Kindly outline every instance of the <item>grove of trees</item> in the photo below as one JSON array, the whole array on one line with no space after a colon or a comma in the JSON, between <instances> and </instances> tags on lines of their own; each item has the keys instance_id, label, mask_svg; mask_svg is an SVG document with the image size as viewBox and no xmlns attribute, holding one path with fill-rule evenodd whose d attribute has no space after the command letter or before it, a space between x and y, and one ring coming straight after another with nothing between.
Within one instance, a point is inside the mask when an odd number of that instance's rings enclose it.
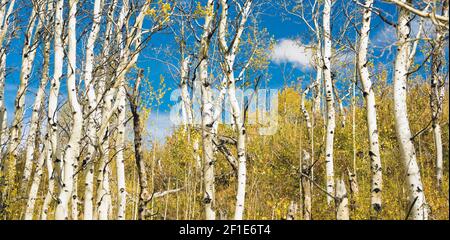
<instances>
[{"instance_id":1,"label":"grove of trees","mask_svg":"<svg viewBox=\"0 0 450 240\"><path fill-rule=\"evenodd\" d=\"M323 219L422 220L449 219L449 51L449 1L401 0L275 0L0 0L0 219L114 220L189 219L262 219L314 220ZM296 31L299 37L291 47L303 51L287 53L298 59L307 58L306 67L274 63L274 50L280 42L266 25L271 17L282 21L285 31ZM157 138L161 126L150 127L152 120L169 110L172 123L170 132ZM380 26L384 26L393 42L385 47L373 37ZM176 103L167 103L168 95ZM279 86L276 92L266 90Z\"/></svg>"}]
</instances>

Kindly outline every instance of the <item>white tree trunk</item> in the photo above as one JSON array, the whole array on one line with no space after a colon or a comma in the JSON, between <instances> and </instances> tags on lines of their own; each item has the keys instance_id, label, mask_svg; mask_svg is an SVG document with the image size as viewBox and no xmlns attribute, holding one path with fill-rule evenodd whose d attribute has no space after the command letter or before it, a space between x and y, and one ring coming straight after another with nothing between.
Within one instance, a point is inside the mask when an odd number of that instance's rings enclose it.
<instances>
[{"instance_id":1,"label":"white tree trunk","mask_svg":"<svg viewBox=\"0 0 450 240\"><path fill-rule=\"evenodd\" d=\"M119 100L118 117L117 122L118 126L117 128L116 151L117 151L116 158L117 185L118 191L118 197L117 220L124 220L126 212L126 194L127 196L125 181L125 173L124 154L125 146L126 110L126 96L125 87L123 86L119 89L118 102Z\"/></svg>"},{"instance_id":2,"label":"white tree trunk","mask_svg":"<svg viewBox=\"0 0 450 240\"><path fill-rule=\"evenodd\" d=\"M444 47L445 43L446 29L441 27L437 27L436 37L432 44L433 46L431 69L432 74L431 79L431 93L430 104L432 112L432 124L435 147L436 155L436 165L435 169L436 173L436 182L438 189L441 189L443 173L443 152L441 130L440 122L445 94L445 83L444 76L442 76L443 69L445 66L445 54ZM443 2L442 15L448 18L449 12L449 1L447 0Z\"/></svg>"},{"instance_id":3,"label":"white tree trunk","mask_svg":"<svg viewBox=\"0 0 450 240\"><path fill-rule=\"evenodd\" d=\"M345 185L344 179L342 178L339 180L337 180L336 187L336 195L335 193L336 201L336 219L339 220L349 220L349 216L348 199L347 191Z\"/></svg>"},{"instance_id":4,"label":"white tree trunk","mask_svg":"<svg viewBox=\"0 0 450 240\"><path fill-rule=\"evenodd\" d=\"M192 125L193 123L193 118L192 107L189 95L188 87L189 75L189 70L190 58L188 57L183 57L182 55L181 64L181 70L180 68L181 76L181 97L183 104L182 108L183 112L183 123L187 128L187 125Z\"/></svg>"},{"instance_id":5,"label":"white tree trunk","mask_svg":"<svg viewBox=\"0 0 450 240\"><path fill-rule=\"evenodd\" d=\"M45 90L49 77L48 75L50 62L51 38L51 32L45 31L43 55L43 65L42 70L41 83L35 98L35 104L34 104L31 122L32 128L34 125L34 130L30 130L29 136L27 140L26 158L31 162L34 154L35 138L36 131L38 127L39 113L44 97ZM45 166L45 159L49 146L49 141L44 141L42 152L38 156L38 160L36 163L36 167L31 187L28 196L24 219L27 220L32 220L36 198ZM40 18L46 20L46 25L51 26L49 14L52 14L52 2L48 0L48 6L47 11L43 11L40 14ZM26 177L24 172L24 178L29 178ZM24 179L23 182L27 180Z\"/></svg>"},{"instance_id":6,"label":"white tree trunk","mask_svg":"<svg viewBox=\"0 0 450 240\"><path fill-rule=\"evenodd\" d=\"M59 195L55 218L58 220L68 219L68 204L71 196L73 201L77 201L77 196L72 194L74 187L74 175L75 171L78 167L77 163L80 151L79 148L83 121L81 107L77 99L76 68L76 46L77 42L76 35L76 13L78 0L69 0L69 6L68 33L68 70L67 85L69 102L71 107L73 124L68 144L65 150L63 161L63 178L61 191Z\"/></svg>"},{"instance_id":7,"label":"white tree trunk","mask_svg":"<svg viewBox=\"0 0 450 240\"><path fill-rule=\"evenodd\" d=\"M216 216L215 209L215 197L214 174L214 167L215 161L214 157L212 128L213 122L213 114L212 93L210 85L210 81L208 78L208 52L210 45L210 41L209 36L212 32L212 22L214 14L214 0L208 0L206 7L209 10L213 13L205 15L205 21L203 27L204 32L203 32L200 44L199 55L200 62L198 67L199 79L201 86L202 137L203 145L203 166L204 188L204 195L203 202L205 210L205 216L206 220L215 220Z\"/></svg>"},{"instance_id":8,"label":"white tree trunk","mask_svg":"<svg viewBox=\"0 0 450 240\"><path fill-rule=\"evenodd\" d=\"M298 206L297 205L295 202L296 201L291 201L289 205L287 214L286 219L287 220L295 220L295 218L297 211Z\"/></svg>"},{"instance_id":9,"label":"white tree trunk","mask_svg":"<svg viewBox=\"0 0 450 240\"><path fill-rule=\"evenodd\" d=\"M331 50L332 46L331 37L330 21L331 9L331 0L325 0L324 4L323 13L324 44L323 69L323 73L324 75L327 107L326 130L325 162L326 166L326 188L328 193L327 198L327 202L329 206L333 200L331 197L334 193L334 168L333 157L335 122L335 110L334 103L333 86L331 72Z\"/></svg>"},{"instance_id":10,"label":"white tree trunk","mask_svg":"<svg viewBox=\"0 0 450 240\"><path fill-rule=\"evenodd\" d=\"M16 162L18 158L19 150L19 145L22 139L22 133L26 92L31 74L32 66L36 55L37 45L40 38L38 35L39 29L41 25L41 21L38 21L38 6L33 6L31 14L29 19L28 26L25 36L25 41L22 52L22 63L20 73L20 82L15 101L15 108L14 117L10 131L10 141L8 142L7 153L9 156L5 165L6 181L10 183L15 180ZM24 174L28 179L31 172L32 162L26 159ZM30 130L35 130L35 126L32 125ZM24 184L28 184L27 180ZM13 185L11 183L7 186ZM37 21L38 23L36 28Z\"/></svg>"},{"instance_id":11,"label":"white tree trunk","mask_svg":"<svg viewBox=\"0 0 450 240\"><path fill-rule=\"evenodd\" d=\"M310 167L312 162L311 161L311 157L309 153L305 150L303 150L303 158L301 167L300 171L302 171L301 178L302 189L303 205L303 220L311 220L312 218L312 204L311 173Z\"/></svg>"},{"instance_id":12,"label":"white tree trunk","mask_svg":"<svg viewBox=\"0 0 450 240\"><path fill-rule=\"evenodd\" d=\"M226 77L228 85L228 95L231 108L231 112L238 136L237 143L237 154L238 166L236 202L235 209L234 219L239 221L243 219L245 205L246 185L246 131L240 106L236 96L236 89L234 73L234 64L236 55L244 28L249 15L252 3L252 0L247 0L241 10L239 24L233 37L232 43L228 46L226 39L228 31L227 27L228 7L229 7L226 0L221 0L222 11L219 26L219 45L221 50L224 55L224 73Z\"/></svg>"},{"instance_id":13,"label":"white tree trunk","mask_svg":"<svg viewBox=\"0 0 450 240\"><path fill-rule=\"evenodd\" d=\"M4 98L4 91L6 76L6 49L0 46L0 154L3 153L3 149L5 146L7 142L7 116ZM0 170L3 169L3 158L0 158Z\"/></svg>"},{"instance_id":14,"label":"white tree trunk","mask_svg":"<svg viewBox=\"0 0 450 240\"><path fill-rule=\"evenodd\" d=\"M32 220L33 218L34 210L40 183L45 165L45 160L47 149L48 147L46 143L45 143L42 151L38 158L38 160L36 163L36 167L29 193L26 207L25 211L24 220Z\"/></svg>"},{"instance_id":15,"label":"white tree trunk","mask_svg":"<svg viewBox=\"0 0 450 240\"><path fill-rule=\"evenodd\" d=\"M47 219L49 206L54 196L55 186L55 180L57 173L54 172L54 164L57 165L59 152L57 129L58 131L58 118L57 113L59 89L60 89L60 79L62 75L64 55L63 36L63 14L64 0L58 0L55 5L55 12L54 16L55 20L54 33L54 58L53 77L50 83L50 88L48 100L48 117L46 141L49 141L50 143L46 160L47 169L48 169L49 184L47 193L44 201L41 219ZM52 4L49 5L51 8Z\"/></svg>"},{"instance_id":16,"label":"white tree trunk","mask_svg":"<svg viewBox=\"0 0 450 240\"><path fill-rule=\"evenodd\" d=\"M25 196L28 185L28 181L31 176L35 146L36 134L38 129L39 121L39 116L41 108L44 98L45 94L45 90L48 80L48 75L50 56L50 49L51 45L49 32L48 34L46 31L44 39L44 45L43 56L44 60L43 64L41 81L37 92L35 98L28 136L26 141L25 158L25 163L21 182L22 186L21 188L22 196L26 197ZM48 25L48 18L46 18L46 12L50 14L49 12L45 11L45 9L39 9L39 16L40 20L36 31L40 31L42 24L43 19L46 19ZM43 1L38 3L44 5Z\"/></svg>"},{"instance_id":17,"label":"white tree trunk","mask_svg":"<svg viewBox=\"0 0 450 240\"><path fill-rule=\"evenodd\" d=\"M4 99L4 91L6 76L6 49L5 45L9 42L9 37L5 39L8 30L9 20L9 15L11 11L8 11L7 10L7 4L6 0L2 0L0 3L0 145L2 151L6 141L6 128L2 127L7 125L6 116L6 111ZM10 2L9 9L11 10L14 6L15 0ZM0 158L0 169L3 169L3 165L2 158Z\"/></svg>"},{"instance_id":18,"label":"white tree trunk","mask_svg":"<svg viewBox=\"0 0 450 240\"><path fill-rule=\"evenodd\" d=\"M94 219L104 220L108 219L108 197L110 193L109 184L109 135L108 137L109 123L106 126L106 134L99 138L100 144L100 159L97 177L97 185L96 204L97 210L94 215ZM104 98L103 109L104 107L104 113L101 114L104 116L106 111L110 111L111 107L111 103L113 98L112 93L107 92Z\"/></svg>"},{"instance_id":19,"label":"white tree trunk","mask_svg":"<svg viewBox=\"0 0 450 240\"><path fill-rule=\"evenodd\" d=\"M84 184L85 182L84 203L84 212L83 216L85 220L92 220L93 204L92 206L93 194L94 164L95 150L95 144L97 143L96 132L96 120L98 123L99 111L97 104L93 79L94 51L95 42L96 42L100 28L100 24L102 16L101 11L103 0L95 0L93 12L93 22L91 26L91 31L88 38L86 46L86 54L84 76L85 87L87 92L88 104L88 109L83 111L89 115L86 120L87 124L86 128L87 144L87 153L84 159L84 165L86 166ZM110 21L109 19L106 33L106 37L108 40L110 33Z\"/></svg>"},{"instance_id":20,"label":"white tree trunk","mask_svg":"<svg viewBox=\"0 0 450 240\"><path fill-rule=\"evenodd\" d=\"M43 204L40 218L42 219L40 220L46 220L48 219L49 209L50 204L53 199L55 195L55 177L53 165L51 161L48 161L48 159L51 159L51 153L52 155L51 146L52 145L48 146L47 154L45 154L46 159L45 163L46 163L48 178L48 188L44 200ZM49 141L48 139L47 144L51 144L50 139Z\"/></svg>"},{"instance_id":21,"label":"white tree trunk","mask_svg":"<svg viewBox=\"0 0 450 240\"><path fill-rule=\"evenodd\" d=\"M396 133L400 149L401 159L406 173L409 203L408 216L409 219L422 220L428 219L428 209L425 197L418 164L416 158L415 148L411 138L412 137L409 124L406 101L407 95L408 61L410 45L409 41L410 27L409 25L411 20L409 11L400 7L398 16L397 33L398 38L397 49L397 55L395 60L394 77L394 112ZM404 3L410 3L410 0L403 0Z\"/></svg>"},{"instance_id":22,"label":"white tree trunk","mask_svg":"<svg viewBox=\"0 0 450 240\"><path fill-rule=\"evenodd\" d=\"M368 67L367 52L368 48L371 17L373 0L366 0L364 10L360 39L360 44L358 54L358 67L363 90L363 95L366 101L367 121L368 129L369 151L372 177L371 192L371 206L377 215L382 210L382 176L381 159L379 147L377 123L377 119L375 95L373 90Z\"/></svg>"}]
</instances>

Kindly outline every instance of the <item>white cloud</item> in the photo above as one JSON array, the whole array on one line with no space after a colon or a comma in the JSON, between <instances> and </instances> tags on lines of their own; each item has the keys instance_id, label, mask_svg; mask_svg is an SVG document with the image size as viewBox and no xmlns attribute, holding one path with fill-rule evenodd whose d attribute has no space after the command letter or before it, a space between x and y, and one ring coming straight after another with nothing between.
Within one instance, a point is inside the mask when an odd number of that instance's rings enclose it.
<instances>
[{"instance_id":1,"label":"white cloud","mask_svg":"<svg viewBox=\"0 0 450 240\"><path fill-rule=\"evenodd\" d=\"M384 27L377 31L371 38L373 44L377 47L381 48L389 46L393 46L397 39L397 35L395 27L385 24L384 23ZM431 38L435 37L436 31L434 24L432 23L430 19L423 19L423 26L421 38ZM411 32L410 37L415 38L419 29L420 22L421 18L416 16L411 22L410 26Z\"/></svg>"},{"instance_id":2,"label":"white cloud","mask_svg":"<svg viewBox=\"0 0 450 240\"><path fill-rule=\"evenodd\" d=\"M146 127L151 139L156 138L156 140L160 142L164 142L166 137L170 135L173 131L176 126L174 124L170 119L170 117L169 113L164 112L160 112L159 114L154 113L150 114L149 118L147 122Z\"/></svg>"},{"instance_id":3,"label":"white cloud","mask_svg":"<svg viewBox=\"0 0 450 240\"><path fill-rule=\"evenodd\" d=\"M274 63L278 64L285 63L290 63L294 65L294 67L301 68L310 68L311 66L313 53L311 47L310 49L308 45L304 45L299 41L288 39L281 39L274 47L271 55L271 59Z\"/></svg>"},{"instance_id":4,"label":"white cloud","mask_svg":"<svg viewBox=\"0 0 450 240\"><path fill-rule=\"evenodd\" d=\"M389 25L384 25L384 28L383 28L374 34L372 38L372 42L374 45L375 46L381 48L389 46L394 44L396 40L397 36L396 35L396 28Z\"/></svg>"}]
</instances>

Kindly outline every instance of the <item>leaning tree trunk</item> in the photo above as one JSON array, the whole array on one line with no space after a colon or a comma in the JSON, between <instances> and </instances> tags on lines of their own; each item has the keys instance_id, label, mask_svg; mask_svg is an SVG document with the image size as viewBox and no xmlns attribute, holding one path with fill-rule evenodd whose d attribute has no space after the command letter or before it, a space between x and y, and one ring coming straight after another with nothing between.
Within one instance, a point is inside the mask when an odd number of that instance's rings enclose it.
<instances>
[{"instance_id":1,"label":"leaning tree trunk","mask_svg":"<svg viewBox=\"0 0 450 240\"><path fill-rule=\"evenodd\" d=\"M26 92L28 86L28 82L31 76L32 67L36 54L37 48L40 38L40 27L43 23L38 20L38 6L33 6L25 36L25 41L22 53L22 63L20 73L20 82L15 101L15 111L13 120L10 131L10 140L7 147L7 157L4 171L6 176L6 179L9 189L15 184L16 164L19 152L19 148L22 138L21 136L23 128ZM31 172L32 162L28 160L25 164L24 174L28 179ZM31 130L35 130L35 126L31 125ZM27 180L23 185L28 183Z\"/></svg>"},{"instance_id":2,"label":"leaning tree trunk","mask_svg":"<svg viewBox=\"0 0 450 240\"><path fill-rule=\"evenodd\" d=\"M424 220L428 219L428 210L418 164L416 158L415 148L412 140L407 111L407 90L408 68L408 61L410 46L409 35L411 30L409 25L411 20L409 11L400 7L398 16L397 33L398 38L397 49L397 53L395 61L394 76L394 106L395 128L401 156L401 160L403 164L406 176L408 192L409 206L407 210L408 218L416 220ZM410 0L403 0L404 3L410 3Z\"/></svg>"},{"instance_id":3,"label":"leaning tree trunk","mask_svg":"<svg viewBox=\"0 0 450 240\"><path fill-rule=\"evenodd\" d=\"M69 0L69 6L68 33L68 74L67 81L68 97L72 112L72 129L62 162L63 164L63 176L62 187L58 199L58 204L57 204L55 217L57 220L68 219L68 204L71 197L73 202L77 200L76 195L72 196L72 192L74 188L74 174L78 165L77 163L80 152L80 143L83 119L82 118L82 114L81 107L77 99L76 68L76 46L77 42L76 33L76 15L78 0Z\"/></svg>"},{"instance_id":4,"label":"leaning tree trunk","mask_svg":"<svg viewBox=\"0 0 450 240\"><path fill-rule=\"evenodd\" d=\"M364 10L358 55L358 67L363 90L363 95L366 101L367 120L369 145L369 153L371 164L372 179L371 192L371 205L376 214L376 215L381 211L382 205L382 197L381 193L382 189L382 176L381 159L379 147L376 106L375 96L370 77L368 66L367 54L371 19L371 9L373 4L373 0L366 0Z\"/></svg>"},{"instance_id":5,"label":"leaning tree trunk","mask_svg":"<svg viewBox=\"0 0 450 240\"><path fill-rule=\"evenodd\" d=\"M6 116L6 110L4 98L4 91L6 76L6 62L7 46L11 38L7 35L9 28L9 18L12 13L15 4L15 0L10 1L7 7L7 0L2 0L0 3L0 144L0 153L4 146L7 141L4 139L8 139L7 128L2 127L7 125ZM3 167L4 162L2 162L3 158L0 158L0 170L3 170L4 166Z\"/></svg>"},{"instance_id":6,"label":"leaning tree trunk","mask_svg":"<svg viewBox=\"0 0 450 240\"><path fill-rule=\"evenodd\" d=\"M31 121L31 125L28 140L27 138L26 158L31 162L34 155L35 142L39 119L39 114L44 98L45 88L49 79L48 71L49 73L51 40L51 33L47 31L44 33L43 65L41 79L41 83L37 93L35 99ZM45 157L49 146L48 142L44 141L42 151L38 156L38 160L36 163L36 167L31 187L28 195L28 199L24 219L32 219L37 195L39 188L39 186L45 165ZM52 4L49 0L47 11L42 11L40 18L46 20L47 26L50 26L51 17L50 19L52 8ZM23 178L27 178L30 176L26 177L24 173ZM48 13L45 17L43 13ZM23 179L23 182L28 180ZM34 128L32 132L32 128Z\"/></svg>"},{"instance_id":7,"label":"leaning tree trunk","mask_svg":"<svg viewBox=\"0 0 450 240\"><path fill-rule=\"evenodd\" d=\"M36 31L42 31L41 34L45 34L43 41L44 41L43 58L44 58L41 81L37 92L35 98L30 124L28 135L26 142L25 157L25 164L22 177L21 184L22 184L21 189L22 196L25 197L28 185L29 178L31 177L31 174L35 149L35 143L37 136L39 121L40 113L42 105L45 95L45 89L49 78L48 75L49 65L50 49L51 45L50 38L50 34L47 32L44 33L44 29L41 28L43 19L45 19L45 10L40 9L39 14L40 20ZM44 5L42 1L38 3ZM48 18L46 23L48 25Z\"/></svg>"},{"instance_id":8,"label":"leaning tree trunk","mask_svg":"<svg viewBox=\"0 0 450 240\"><path fill-rule=\"evenodd\" d=\"M326 132L325 160L326 168L326 188L328 193L327 198L327 202L329 206L333 200L331 197L334 193L334 171L333 154L334 142L335 120L335 112L334 101L332 77L331 72L331 49L332 45L331 38L330 19L331 11L331 0L325 0L323 11L324 46L323 67L323 73L324 75L327 107Z\"/></svg>"}]
</instances>

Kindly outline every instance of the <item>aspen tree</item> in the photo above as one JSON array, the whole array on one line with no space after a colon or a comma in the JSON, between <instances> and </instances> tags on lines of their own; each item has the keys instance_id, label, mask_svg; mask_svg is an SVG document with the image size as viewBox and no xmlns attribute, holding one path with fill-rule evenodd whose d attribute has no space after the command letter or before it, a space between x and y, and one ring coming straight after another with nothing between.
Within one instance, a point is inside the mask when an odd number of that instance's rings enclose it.
<instances>
[{"instance_id":1,"label":"aspen tree","mask_svg":"<svg viewBox=\"0 0 450 240\"><path fill-rule=\"evenodd\" d=\"M436 173L436 181L438 189L440 189L442 184L443 168L443 154L441 126L440 122L443 109L443 103L445 95L445 81L442 75L443 68L445 67L445 52L444 48L445 42L445 37L449 35L445 27L437 26L436 37L432 42L431 77L431 87L430 104L432 112L432 124L436 155L436 165L435 169ZM449 1L447 0L442 2L442 15L448 19L449 13Z\"/></svg>"},{"instance_id":2,"label":"aspen tree","mask_svg":"<svg viewBox=\"0 0 450 240\"><path fill-rule=\"evenodd\" d=\"M193 114L192 105L189 96L188 86L189 78L189 66L191 61L190 56L186 56L186 50L185 27L184 18L181 24L181 39L179 40L180 48L180 82L182 105L182 109L183 123L186 129L193 124Z\"/></svg>"},{"instance_id":3,"label":"aspen tree","mask_svg":"<svg viewBox=\"0 0 450 240\"><path fill-rule=\"evenodd\" d=\"M309 153L305 150L303 150L303 157L301 169L300 171L302 171L301 178L302 189L303 203L303 220L311 220L312 218L312 206L311 175L311 169L310 171L311 165L311 157Z\"/></svg>"},{"instance_id":4,"label":"aspen tree","mask_svg":"<svg viewBox=\"0 0 450 240\"><path fill-rule=\"evenodd\" d=\"M361 31L357 65L361 82L362 83L363 93L366 103L366 108L367 114L366 114L368 130L369 152L372 176L371 195L371 205L376 214L380 212L382 207L382 168L378 136L376 103L374 91L370 78L367 55L368 49L370 27L371 19L373 0L366 0L364 7L364 10Z\"/></svg>"},{"instance_id":5,"label":"aspen tree","mask_svg":"<svg viewBox=\"0 0 450 240\"><path fill-rule=\"evenodd\" d=\"M313 164L311 156L309 152L303 149L303 157L300 168L301 174L301 195L303 199L303 220L311 220L312 206L312 185L311 181L312 177L312 164ZM313 130L312 126L313 126L309 113L305 105L306 100L306 96L310 90L315 88L318 83L317 81L312 83L301 93L300 106L303 117L305 121L308 134L308 138L310 143L311 149L311 153L313 152ZM313 115L314 118L314 112Z\"/></svg>"},{"instance_id":6,"label":"aspen tree","mask_svg":"<svg viewBox=\"0 0 450 240\"><path fill-rule=\"evenodd\" d=\"M145 220L146 210L146 206L150 197L151 197L148 191L148 185L146 169L145 164L143 157L141 125L141 121L139 113L137 112L138 104L138 91L141 80L141 74L139 74L134 87L133 95L128 95L130 106L131 111L133 118L134 143L135 157L138 173L139 186L138 197L139 197L138 204L138 220Z\"/></svg>"},{"instance_id":7,"label":"aspen tree","mask_svg":"<svg viewBox=\"0 0 450 240\"><path fill-rule=\"evenodd\" d=\"M252 3L252 0L246 0L240 14L241 16L240 20L232 41L229 46L226 40L227 28L228 5L226 0L221 0L220 2L222 9L219 27L219 46L224 57L224 73L227 79L228 95L230 102L232 115L238 137L237 143L238 179L234 220L243 220L247 176L246 163L246 131L240 107L236 97L236 89L234 73L234 64L238 48L245 25L249 15Z\"/></svg>"},{"instance_id":8,"label":"aspen tree","mask_svg":"<svg viewBox=\"0 0 450 240\"><path fill-rule=\"evenodd\" d=\"M210 45L210 39L213 33L213 20L215 17L214 0L208 0L205 8L206 10L205 20L203 26L203 33L201 37L199 53L199 63L198 67L199 81L201 85L201 101L202 135L203 159L204 196L203 198L203 202L205 210L205 216L206 220L215 220L216 216L215 209L215 197L214 174L214 168L215 160L214 158L212 128L213 125L212 98L211 84L208 78L208 53Z\"/></svg>"},{"instance_id":9,"label":"aspen tree","mask_svg":"<svg viewBox=\"0 0 450 240\"><path fill-rule=\"evenodd\" d=\"M395 128L400 150L401 158L406 174L406 181L408 192L409 205L407 213L409 219L420 220L424 220L428 219L428 207L426 201L418 164L416 158L415 148L411 138L412 137L408 118L406 100L407 94L408 60L410 48L410 26L409 26L411 18L409 11L403 7L399 9L397 28L397 35L398 41L397 46L397 54L395 59L394 74L394 108ZM402 3L410 3L412 0L402 0Z\"/></svg>"},{"instance_id":10,"label":"aspen tree","mask_svg":"<svg viewBox=\"0 0 450 240\"><path fill-rule=\"evenodd\" d=\"M101 93L104 94L102 105L100 133L97 137L99 144L100 160L97 178L97 185L96 204L97 210L94 215L94 218L102 220L108 219L108 210L110 207L111 201L109 179L110 172L109 161L109 133L110 128L109 123L109 119L112 115L119 107L119 105L123 106L123 96L120 90L117 95L116 99L114 95L118 87L113 87ZM123 4L117 20L117 25L115 29L117 34L115 38L119 48L119 69L116 71L122 71L123 62L127 60L127 55L125 55L127 50L122 44L123 36L120 30L124 26L126 14L130 11L129 6L127 1L123 1ZM108 40L112 36L108 31ZM105 54L109 53L109 49L105 49ZM114 78L115 82L122 79ZM114 98L116 100L113 107ZM120 162L120 152L118 157ZM119 137L118 141L121 141L120 136ZM105 78L100 81L104 82ZM112 25L108 25L108 27L112 27ZM120 87L122 89L122 82Z\"/></svg>"},{"instance_id":11,"label":"aspen tree","mask_svg":"<svg viewBox=\"0 0 450 240\"><path fill-rule=\"evenodd\" d=\"M349 220L349 216L348 199L347 191L345 185L344 179L342 178L338 180L337 179L336 188L336 195L335 193L336 201L336 219L339 220Z\"/></svg>"},{"instance_id":12,"label":"aspen tree","mask_svg":"<svg viewBox=\"0 0 450 240\"><path fill-rule=\"evenodd\" d=\"M36 135L38 131L39 120L39 116L45 93L45 89L47 85L48 79L49 58L50 54L50 34L44 32L42 21L46 18L46 8L42 9L41 7L42 6L46 6L43 1L39 1L38 3L40 6L36 6L38 11L39 21L36 31L41 31L40 35L45 34L43 38L44 44L44 61L42 71L43 71L41 81L37 92L35 97L28 135L26 140L25 159L25 163L21 183L21 195L25 197L28 185L29 178L31 177L31 173L35 148Z\"/></svg>"},{"instance_id":13,"label":"aspen tree","mask_svg":"<svg viewBox=\"0 0 450 240\"><path fill-rule=\"evenodd\" d=\"M2 127L7 125L6 116L6 111L4 99L4 91L6 76L6 55L7 51L6 46L8 45L10 38L8 35L10 17L14 8L15 0L10 1L8 6L8 0L1 0L0 5L0 134L1 148L7 142L2 140L6 139L7 134L7 128ZM0 159L0 170L3 170L3 164L1 156Z\"/></svg>"},{"instance_id":14,"label":"aspen tree","mask_svg":"<svg viewBox=\"0 0 450 240\"><path fill-rule=\"evenodd\" d=\"M47 30L43 30L44 37L43 38L44 47L43 52L43 64L42 69L41 82L37 93L35 99L31 121L31 125L34 126L34 130L30 129L27 140L26 157L30 163L34 155L34 151L35 141L39 118L39 113L43 103L45 91L45 88L49 79L50 52L51 44L51 33ZM37 159L35 171L29 193L27 197L28 199L25 211L24 220L32 220L36 199L38 192L40 183L45 167L45 157L49 146L48 142L44 141L42 150ZM52 1L47 1L47 9L41 10L39 14L41 21L45 19L45 25L43 29L51 24ZM28 181L23 178L22 182ZM25 179L25 172L23 177Z\"/></svg>"},{"instance_id":15,"label":"aspen tree","mask_svg":"<svg viewBox=\"0 0 450 240\"><path fill-rule=\"evenodd\" d=\"M286 220L295 220L295 216L297 211L297 203L296 205L295 201L291 201L288 207L288 211L287 213Z\"/></svg>"},{"instance_id":16,"label":"aspen tree","mask_svg":"<svg viewBox=\"0 0 450 240\"><path fill-rule=\"evenodd\" d=\"M84 202L84 219L87 220L92 219L92 212L93 204L92 206L93 191L94 165L93 163L95 155L95 145L97 141L95 130L96 128L95 122L98 121L99 113L99 109L96 107L97 105L96 97L93 79L94 51L95 42L96 42L100 28L100 23L102 18L101 11L103 4L103 0L96 0L94 3L93 16L93 20L86 46L86 53L84 73L84 78L86 93L88 100L88 109L84 111L88 113L86 130L87 142L87 153L82 164L86 166L86 173L84 181L85 185ZM111 20L108 18L105 41L109 41L109 37L111 25ZM117 2L113 1L111 6L108 11L108 16L112 17L111 12ZM107 48L109 46L105 44Z\"/></svg>"},{"instance_id":17,"label":"aspen tree","mask_svg":"<svg viewBox=\"0 0 450 240\"><path fill-rule=\"evenodd\" d=\"M42 24L38 19L38 6L33 5L25 35L25 41L22 52L22 63L20 71L20 81L17 92L14 105L15 106L14 117L10 130L10 140L7 147L7 157L4 171L6 175L6 180L8 183L8 187L11 187L15 178L16 170L16 164L19 152L19 145L22 138L21 133L22 135L26 92L29 80L31 76L31 72L36 53L37 48L40 38L39 34L41 33L40 28ZM25 167L24 176L28 179L31 172L31 163L28 158L29 162L25 162ZM31 130L34 130L35 126L31 125ZM24 184L28 184L27 180Z\"/></svg>"},{"instance_id":18,"label":"aspen tree","mask_svg":"<svg viewBox=\"0 0 450 240\"><path fill-rule=\"evenodd\" d=\"M68 219L68 206L70 198L72 197L72 201L77 200L77 196L72 194L74 187L74 173L78 166L77 162L80 151L79 147L80 143L82 127L82 121L83 123L81 108L77 98L76 73L76 46L77 42L76 33L76 16L78 0L69 0L68 33L68 68L67 87L70 106L71 106L73 123L71 132L68 144L66 148L62 162L63 171L62 186L58 199L56 210L55 219L59 220Z\"/></svg>"},{"instance_id":19,"label":"aspen tree","mask_svg":"<svg viewBox=\"0 0 450 240\"><path fill-rule=\"evenodd\" d=\"M117 151L116 156L117 187L118 189L118 197L117 220L124 220L126 211L126 197L127 195L125 181L125 168L124 157L125 143L126 111L126 95L125 88L123 85L119 90L118 101L120 101L118 111L118 117L117 122L118 126L117 128L116 151Z\"/></svg>"},{"instance_id":20,"label":"aspen tree","mask_svg":"<svg viewBox=\"0 0 450 240\"><path fill-rule=\"evenodd\" d=\"M326 181L327 191L329 195L327 195L327 200L328 206L333 201L330 195L334 194L334 163L333 161L334 157L333 153L334 143L335 119L335 113L332 77L331 72L331 49L332 45L331 38L330 19L332 3L332 0L324 0L323 17L323 27L324 43L323 66L323 70L325 86L325 92L327 105L326 132L325 160L326 168Z\"/></svg>"},{"instance_id":21,"label":"aspen tree","mask_svg":"<svg viewBox=\"0 0 450 240\"><path fill-rule=\"evenodd\" d=\"M47 131L46 141L49 141L50 145L49 146L46 160L47 170L49 181L48 189L43 203L41 219L47 219L48 213L48 208L55 194L55 186L56 188L55 179L57 174L54 170L53 164L57 165L59 152L57 140L58 140L57 132L58 128L58 116L57 114L58 98L60 87L60 79L62 76L64 55L63 36L63 14L64 0L56 0L54 8L55 13L54 16L54 58L53 77L50 82L50 89L48 98L47 125Z\"/></svg>"}]
</instances>

